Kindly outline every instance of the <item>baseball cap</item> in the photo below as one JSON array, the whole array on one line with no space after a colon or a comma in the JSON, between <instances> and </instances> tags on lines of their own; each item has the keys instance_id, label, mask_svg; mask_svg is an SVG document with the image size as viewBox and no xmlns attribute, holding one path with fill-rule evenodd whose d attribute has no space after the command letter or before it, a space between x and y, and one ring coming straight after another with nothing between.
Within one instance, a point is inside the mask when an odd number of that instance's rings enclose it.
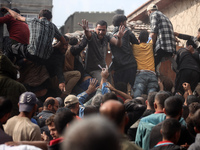
<instances>
[{"instance_id":1,"label":"baseball cap","mask_svg":"<svg viewBox=\"0 0 200 150\"><path fill-rule=\"evenodd\" d=\"M157 5L153 4L151 4L147 7L147 11L152 10L158 10L158 9Z\"/></svg>"},{"instance_id":2,"label":"baseball cap","mask_svg":"<svg viewBox=\"0 0 200 150\"><path fill-rule=\"evenodd\" d=\"M74 95L69 95L65 98L64 103L65 107L67 107L71 105L79 102L78 98Z\"/></svg>"},{"instance_id":3,"label":"baseball cap","mask_svg":"<svg viewBox=\"0 0 200 150\"><path fill-rule=\"evenodd\" d=\"M21 94L19 100L19 112L31 112L31 111L33 107L37 102L38 101L36 95L34 93L30 92L25 92Z\"/></svg>"}]
</instances>

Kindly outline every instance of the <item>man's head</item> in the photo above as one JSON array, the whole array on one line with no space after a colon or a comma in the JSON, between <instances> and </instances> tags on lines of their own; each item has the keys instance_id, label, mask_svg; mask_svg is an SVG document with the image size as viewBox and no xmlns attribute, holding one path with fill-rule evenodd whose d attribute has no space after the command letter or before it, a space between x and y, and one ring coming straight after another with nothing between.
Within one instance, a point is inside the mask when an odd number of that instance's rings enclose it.
<instances>
[{"instance_id":1,"label":"man's head","mask_svg":"<svg viewBox=\"0 0 200 150\"><path fill-rule=\"evenodd\" d=\"M200 110L199 108L191 118L192 121L194 126L194 129L196 133L200 133Z\"/></svg>"},{"instance_id":2,"label":"man's head","mask_svg":"<svg viewBox=\"0 0 200 150\"><path fill-rule=\"evenodd\" d=\"M197 46L194 41L190 39L191 40L187 40L186 45L187 49L191 50L192 48L192 50L197 48Z\"/></svg>"},{"instance_id":3,"label":"man's head","mask_svg":"<svg viewBox=\"0 0 200 150\"><path fill-rule=\"evenodd\" d=\"M118 26L122 25L126 26L126 22L127 18L126 16L121 14L118 14L114 16L112 22L112 23L114 26Z\"/></svg>"},{"instance_id":4,"label":"man's head","mask_svg":"<svg viewBox=\"0 0 200 150\"><path fill-rule=\"evenodd\" d=\"M68 109L64 110L58 113L56 113L54 120L54 122L57 132L59 135L60 136L62 135L67 125L74 119L76 115Z\"/></svg>"},{"instance_id":5,"label":"man's head","mask_svg":"<svg viewBox=\"0 0 200 150\"><path fill-rule=\"evenodd\" d=\"M75 37L71 37L69 40L69 44L72 45L73 45L73 46L78 44L78 39Z\"/></svg>"},{"instance_id":6,"label":"man's head","mask_svg":"<svg viewBox=\"0 0 200 150\"><path fill-rule=\"evenodd\" d=\"M172 118L164 120L161 128L161 133L163 137L163 141L166 140L168 140L176 144L178 142L180 135L181 129L181 125L178 120L174 119L175 118Z\"/></svg>"},{"instance_id":7,"label":"man's head","mask_svg":"<svg viewBox=\"0 0 200 150\"><path fill-rule=\"evenodd\" d=\"M155 99L154 106L155 110L159 110L158 109L162 110L164 107L164 103L166 99L170 96L169 93L168 93L164 91L160 91L156 94Z\"/></svg>"},{"instance_id":8,"label":"man's head","mask_svg":"<svg viewBox=\"0 0 200 150\"><path fill-rule=\"evenodd\" d=\"M12 102L10 100L3 98L5 97L0 97L0 122L1 124L5 124L10 116L10 114L12 110Z\"/></svg>"},{"instance_id":9,"label":"man's head","mask_svg":"<svg viewBox=\"0 0 200 150\"><path fill-rule=\"evenodd\" d=\"M140 32L139 39L140 43L147 43L149 36L149 34L147 30L143 30Z\"/></svg>"},{"instance_id":10,"label":"man's head","mask_svg":"<svg viewBox=\"0 0 200 150\"><path fill-rule=\"evenodd\" d=\"M56 112L59 107L59 103L57 99L52 97L48 97L45 101L43 105L45 107L42 109L52 111L53 113L57 113Z\"/></svg>"},{"instance_id":11,"label":"man's head","mask_svg":"<svg viewBox=\"0 0 200 150\"><path fill-rule=\"evenodd\" d=\"M79 110L79 102L78 98L74 95L69 95L65 98L64 103L65 107L69 108L71 111L77 115L77 114Z\"/></svg>"},{"instance_id":12,"label":"man's head","mask_svg":"<svg viewBox=\"0 0 200 150\"><path fill-rule=\"evenodd\" d=\"M97 107L95 108L99 108L102 102L103 96L102 94L96 94L93 98L91 104L91 105Z\"/></svg>"},{"instance_id":13,"label":"man's head","mask_svg":"<svg viewBox=\"0 0 200 150\"><path fill-rule=\"evenodd\" d=\"M188 107L191 103L195 102L198 102L199 104L199 98L194 95L188 95L186 101Z\"/></svg>"},{"instance_id":14,"label":"man's head","mask_svg":"<svg viewBox=\"0 0 200 150\"><path fill-rule=\"evenodd\" d=\"M125 124L125 108L123 104L118 101L113 100L109 100L102 104L102 106L100 108L100 114L101 114L107 117L117 125L120 129L124 128Z\"/></svg>"},{"instance_id":15,"label":"man's head","mask_svg":"<svg viewBox=\"0 0 200 150\"><path fill-rule=\"evenodd\" d=\"M158 9L157 5L153 4L150 4L147 8L147 12L148 16L153 12L157 10L158 10Z\"/></svg>"},{"instance_id":16,"label":"man's head","mask_svg":"<svg viewBox=\"0 0 200 150\"><path fill-rule=\"evenodd\" d=\"M51 135L53 139L55 139L59 138L59 136L55 127L54 121L55 115L50 116L46 121L45 120L46 127L47 125L50 132L50 136Z\"/></svg>"},{"instance_id":17,"label":"man's head","mask_svg":"<svg viewBox=\"0 0 200 150\"><path fill-rule=\"evenodd\" d=\"M172 96L170 97L165 100L164 107L165 107L164 109L165 115L166 113L167 118L171 118L180 119L180 118L182 115L183 107L183 103L181 99L179 97L175 96Z\"/></svg>"},{"instance_id":18,"label":"man's head","mask_svg":"<svg viewBox=\"0 0 200 150\"><path fill-rule=\"evenodd\" d=\"M39 18L45 17L46 19L50 21L52 19L52 15L51 11L47 10L48 9L44 9L40 11L39 14Z\"/></svg>"},{"instance_id":19,"label":"man's head","mask_svg":"<svg viewBox=\"0 0 200 150\"><path fill-rule=\"evenodd\" d=\"M149 108L153 110L154 110L154 105L155 97L157 93L158 92L150 92L148 95L146 102Z\"/></svg>"},{"instance_id":20,"label":"man's head","mask_svg":"<svg viewBox=\"0 0 200 150\"><path fill-rule=\"evenodd\" d=\"M20 13L20 11L16 8L14 8L10 9L18 13L19 15Z\"/></svg>"},{"instance_id":21,"label":"man's head","mask_svg":"<svg viewBox=\"0 0 200 150\"><path fill-rule=\"evenodd\" d=\"M38 102L36 95L34 93L30 92L25 92L21 94L19 100L19 112L26 112L30 113L30 112L34 113L36 111L37 107L37 100Z\"/></svg>"},{"instance_id":22,"label":"man's head","mask_svg":"<svg viewBox=\"0 0 200 150\"><path fill-rule=\"evenodd\" d=\"M192 116L193 116L198 109L200 109L200 103L196 102L194 102L190 104L189 107L189 115Z\"/></svg>"},{"instance_id":23,"label":"man's head","mask_svg":"<svg viewBox=\"0 0 200 150\"><path fill-rule=\"evenodd\" d=\"M65 133L64 140L62 147L63 149L74 150L119 150L120 148L119 143L119 136L118 132L116 128L110 121L103 117L98 115L97 117L96 115L94 116L87 117L81 120L76 121L69 126Z\"/></svg>"},{"instance_id":24,"label":"man's head","mask_svg":"<svg viewBox=\"0 0 200 150\"><path fill-rule=\"evenodd\" d=\"M103 103L109 100L114 100L118 101L118 99L116 95L117 94L111 93L107 93L103 95L102 103Z\"/></svg>"},{"instance_id":25,"label":"man's head","mask_svg":"<svg viewBox=\"0 0 200 150\"><path fill-rule=\"evenodd\" d=\"M102 40L106 34L107 30L107 22L103 20L99 21L96 23L95 33L96 32L99 39Z\"/></svg>"}]
</instances>

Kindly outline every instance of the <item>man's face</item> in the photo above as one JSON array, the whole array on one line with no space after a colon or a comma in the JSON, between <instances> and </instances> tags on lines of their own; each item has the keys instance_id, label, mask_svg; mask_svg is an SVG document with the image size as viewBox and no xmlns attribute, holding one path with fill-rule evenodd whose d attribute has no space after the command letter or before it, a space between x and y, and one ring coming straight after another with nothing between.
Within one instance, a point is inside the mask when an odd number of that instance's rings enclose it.
<instances>
[{"instance_id":1,"label":"man's face","mask_svg":"<svg viewBox=\"0 0 200 150\"><path fill-rule=\"evenodd\" d=\"M99 39L102 40L105 35L106 35L107 29L105 25L103 26L102 26L98 24L95 29L95 31L97 34Z\"/></svg>"},{"instance_id":2,"label":"man's face","mask_svg":"<svg viewBox=\"0 0 200 150\"><path fill-rule=\"evenodd\" d=\"M150 17L151 12L149 9L147 12L148 17L149 15Z\"/></svg>"},{"instance_id":3,"label":"man's face","mask_svg":"<svg viewBox=\"0 0 200 150\"><path fill-rule=\"evenodd\" d=\"M59 138L59 136L55 127L55 125L53 121L50 126L49 124L48 127L48 128L50 132L50 136L51 135L53 139L55 139Z\"/></svg>"},{"instance_id":4,"label":"man's face","mask_svg":"<svg viewBox=\"0 0 200 150\"><path fill-rule=\"evenodd\" d=\"M57 111L59 107L59 103L58 100L55 100L55 102L53 106L52 105L52 110L55 114L56 112Z\"/></svg>"}]
</instances>

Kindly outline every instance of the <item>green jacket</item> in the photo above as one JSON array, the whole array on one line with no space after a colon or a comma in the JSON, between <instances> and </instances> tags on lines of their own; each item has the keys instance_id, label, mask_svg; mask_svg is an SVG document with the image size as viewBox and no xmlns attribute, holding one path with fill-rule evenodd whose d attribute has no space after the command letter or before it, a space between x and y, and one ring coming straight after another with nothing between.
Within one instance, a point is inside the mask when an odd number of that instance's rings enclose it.
<instances>
[{"instance_id":1,"label":"green jacket","mask_svg":"<svg viewBox=\"0 0 200 150\"><path fill-rule=\"evenodd\" d=\"M6 97L6 98L11 100L13 105L13 109L11 113L11 116L17 115L19 113L18 106L19 97L22 93L26 91L26 89L22 84L17 81L16 80L17 74L17 70L16 68L8 58L4 55L0 55L0 96L2 96Z\"/></svg>"}]
</instances>

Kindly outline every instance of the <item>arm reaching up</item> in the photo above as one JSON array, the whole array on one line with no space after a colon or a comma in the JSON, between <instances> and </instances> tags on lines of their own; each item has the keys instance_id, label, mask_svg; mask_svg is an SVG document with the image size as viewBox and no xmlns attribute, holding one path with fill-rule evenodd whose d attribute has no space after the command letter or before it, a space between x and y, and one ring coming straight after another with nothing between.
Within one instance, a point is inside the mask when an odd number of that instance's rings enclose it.
<instances>
[{"instance_id":1,"label":"arm reaching up","mask_svg":"<svg viewBox=\"0 0 200 150\"><path fill-rule=\"evenodd\" d=\"M2 7L2 9L4 9L8 11L12 17L18 20L25 22L26 18L22 16L16 12L6 7Z\"/></svg>"}]
</instances>

